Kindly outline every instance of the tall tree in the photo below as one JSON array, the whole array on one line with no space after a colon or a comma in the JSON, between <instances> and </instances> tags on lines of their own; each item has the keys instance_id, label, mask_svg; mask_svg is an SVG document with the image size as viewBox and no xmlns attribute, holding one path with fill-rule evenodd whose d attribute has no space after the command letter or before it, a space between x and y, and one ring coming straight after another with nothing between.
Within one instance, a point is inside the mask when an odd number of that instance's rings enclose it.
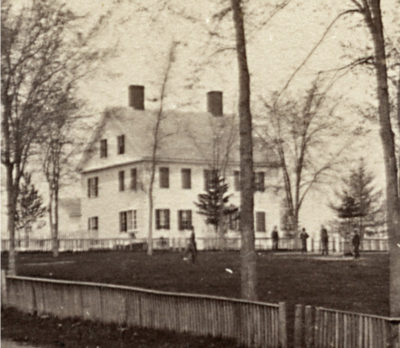
<instances>
[{"instance_id":1,"label":"tall tree","mask_svg":"<svg viewBox=\"0 0 400 348\"><path fill-rule=\"evenodd\" d=\"M52 242L52 252L54 257L58 257L59 206L59 195L61 186L67 177L71 177L72 173L71 168L74 168L74 155L78 153L84 142L79 140L80 137L76 128L76 124L79 118L75 114L79 107L78 101L73 98L66 97L62 102L63 107L60 109L56 119L47 123L44 130L43 137L40 142L43 150L40 154L42 165L42 170L48 185L48 192L49 196L48 209L49 222Z\"/></svg>"},{"instance_id":2,"label":"tall tree","mask_svg":"<svg viewBox=\"0 0 400 348\"><path fill-rule=\"evenodd\" d=\"M298 231L299 215L304 202L311 190L323 184L329 183L330 177L338 166L344 161L344 152L349 142L346 137L353 141L356 130L343 125L344 121L342 116L338 115L336 108L338 103L332 103L327 96L329 85L323 89L322 81L317 79L307 91L303 97L283 97L276 103L271 104L264 100L263 119L259 119L267 126L257 126L257 135L269 149L273 150L279 162L283 180L284 198L284 205L286 209L285 219L289 233L295 235ZM344 137L339 145L336 139L339 133Z\"/></svg>"},{"instance_id":3,"label":"tall tree","mask_svg":"<svg viewBox=\"0 0 400 348\"><path fill-rule=\"evenodd\" d=\"M252 117L250 103L250 76L248 66L246 48L246 38L244 24L244 20L243 5L241 0L231 0L231 5L236 36L236 51L238 64L239 78L239 103L238 107L240 138L240 185L241 189L240 196L241 200L240 205L240 229L242 236L241 261L241 287L242 297L249 299L257 299L257 293L256 291L257 283L255 243L254 224L254 195L253 150L252 127Z\"/></svg>"},{"instance_id":4,"label":"tall tree","mask_svg":"<svg viewBox=\"0 0 400 348\"><path fill-rule=\"evenodd\" d=\"M87 33L82 31L83 18L75 15L61 1L32 0L22 4L6 0L1 3L1 81L2 85L1 98L3 107L2 118L2 163L6 169L7 206L8 216L8 230L10 238L9 269L10 273L16 273L15 252L15 224L14 217L19 193L20 181L45 125L57 116L65 96L69 94L76 82L88 69L88 62L92 62L100 56L99 51L91 50L88 45L98 32L102 18Z\"/></svg>"},{"instance_id":5,"label":"tall tree","mask_svg":"<svg viewBox=\"0 0 400 348\"><path fill-rule=\"evenodd\" d=\"M378 117L380 128L380 133L384 154L384 158L386 178L386 198L387 222L389 241L390 267L390 311L392 316L400 316L400 277L397 276L400 272L400 248L397 246L400 241L400 185L398 163L396 156L396 141L392 126L391 113L391 108L389 95L388 68L385 37L382 16L381 4L380 0L349 0L355 5L358 12L363 16L363 20L370 33L373 46L373 54L376 77L376 83L378 103Z\"/></svg>"},{"instance_id":6,"label":"tall tree","mask_svg":"<svg viewBox=\"0 0 400 348\"><path fill-rule=\"evenodd\" d=\"M148 227L147 250L147 254L151 256L153 253L153 221L154 199L154 185L156 172L158 163L158 152L162 142L168 135L163 132L162 126L167 116L164 112L164 103L167 91L167 85L169 80L172 67L175 57L176 42L173 42L170 47L166 67L162 79L158 101L158 109L156 115L154 126L152 130L152 147L150 169L150 180L147 188L148 202Z\"/></svg>"}]
</instances>

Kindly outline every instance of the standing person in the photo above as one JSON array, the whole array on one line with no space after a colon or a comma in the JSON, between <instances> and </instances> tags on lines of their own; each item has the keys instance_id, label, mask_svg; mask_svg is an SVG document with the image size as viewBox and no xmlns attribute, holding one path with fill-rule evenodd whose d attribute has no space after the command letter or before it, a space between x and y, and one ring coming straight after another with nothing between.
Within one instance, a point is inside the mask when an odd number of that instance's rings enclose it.
<instances>
[{"instance_id":1,"label":"standing person","mask_svg":"<svg viewBox=\"0 0 400 348\"><path fill-rule=\"evenodd\" d=\"M305 228L302 228L302 230L300 234L300 237L302 245L302 250L301 248L302 253L307 253L307 240L309 237L309 235L307 233Z\"/></svg>"},{"instance_id":2,"label":"standing person","mask_svg":"<svg viewBox=\"0 0 400 348\"><path fill-rule=\"evenodd\" d=\"M273 250L275 251L278 250L279 238L279 236L277 226L274 226L273 230L271 234L272 242L273 242L272 249Z\"/></svg>"},{"instance_id":3,"label":"standing person","mask_svg":"<svg viewBox=\"0 0 400 348\"><path fill-rule=\"evenodd\" d=\"M324 225L321 225L321 231L320 236L322 248L322 255L328 255L328 244L329 240L328 233Z\"/></svg>"},{"instance_id":4,"label":"standing person","mask_svg":"<svg viewBox=\"0 0 400 348\"><path fill-rule=\"evenodd\" d=\"M191 259L191 262L194 264L196 262L197 252L197 247L195 237L195 233L194 228L195 227L191 226L191 230L192 230L189 242L189 251Z\"/></svg>"},{"instance_id":5,"label":"standing person","mask_svg":"<svg viewBox=\"0 0 400 348\"><path fill-rule=\"evenodd\" d=\"M360 236L357 229L355 229L354 232L353 239L352 237L353 252L354 258L359 258L360 256L359 250L360 244Z\"/></svg>"}]
</instances>

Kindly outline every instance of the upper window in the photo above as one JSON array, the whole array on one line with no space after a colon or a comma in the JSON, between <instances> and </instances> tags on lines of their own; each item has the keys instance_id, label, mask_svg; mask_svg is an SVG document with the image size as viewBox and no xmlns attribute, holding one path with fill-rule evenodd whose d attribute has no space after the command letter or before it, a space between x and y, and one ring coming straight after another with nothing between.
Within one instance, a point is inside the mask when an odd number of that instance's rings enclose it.
<instances>
[{"instance_id":1,"label":"upper window","mask_svg":"<svg viewBox=\"0 0 400 348\"><path fill-rule=\"evenodd\" d=\"M169 209L156 209L156 215L155 213L156 223L156 229L170 229L170 213Z\"/></svg>"},{"instance_id":2,"label":"upper window","mask_svg":"<svg viewBox=\"0 0 400 348\"><path fill-rule=\"evenodd\" d=\"M131 172L131 176L130 187L132 190L136 190L137 188L137 170L136 168L132 168L130 174Z\"/></svg>"},{"instance_id":3,"label":"upper window","mask_svg":"<svg viewBox=\"0 0 400 348\"><path fill-rule=\"evenodd\" d=\"M160 169L159 167L160 184L160 188L169 188L169 168L165 167L161 167Z\"/></svg>"},{"instance_id":4,"label":"upper window","mask_svg":"<svg viewBox=\"0 0 400 348\"><path fill-rule=\"evenodd\" d=\"M91 177L93 178L88 178L87 183L87 190L88 188L87 194L89 198L96 197L98 196L98 177Z\"/></svg>"},{"instance_id":5,"label":"upper window","mask_svg":"<svg viewBox=\"0 0 400 348\"><path fill-rule=\"evenodd\" d=\"M264 192L265 190L265 173L263 172L256 172L255 175L255 189L256 191L260 191Z\"/></svg>"},{"instance_id":6,"label":"upper window","mask_svg":"<svg viewBox=\"0 0 400 348\"><path fill-rule=\"evenodd\" d=\"M256 232L266 232L266 225L265 212L256 212Z\"/></svg>"},{"instance_id":7,"label":"upper window","mask_svg":"<svg viewBox=\"0 0 400 348\"><path fill-rule=\"evenodd\" d=\"M119 181L119 191L124 191L125 189L125 180L124 180L125 178L124 171L119 171L118 175Z\"/></svg>"},{"instance_id":8,"label":"upper window","mask_svg":"<svg viewBox=\"0 0 400 348\"><path fill-rule=\"evenodd\" d=\"M234 190L236 191L240 191L240 172L238 171L234 171Z\"/></svg>"},{"instance_id":9,"label":"upper window","mask_svg":"<svg viewBox=\"0 0 400 348\"><path fill-rule=\"evenodd\" d=\"M182 176L182 188L185 189L191 189L191 169L183 169L181 170Z\"/></svg>"},{"instance_id":10,"label":"upper window","mask_svg":"<svg viewBox=\"0 0 400 348\"><path fill-rule=\"evenodd\" d=\"M104 139L100 140L100 158L106 158L107 156L107 139Z\"/></svg>"},{"instance_id":11,"label":"upper window","mask_svg":"<svg viewBox=\"0 0 400 348\"><path fill-rule=\"evenodd\" d=\"M125 136L123 135L119 135L117 138L117 150L118 154L124 154L125 152Z\"/></svg>"},{"instance_id":12,"label":"upper window","mask_svg":"<svg viewBox=\"0 0 400 348\"><path fill-rule=\"evenodd\" d=\"M91 231L97 231L99 226L98 225L98 217L96 216L97 217L92 217L88 218L88 230Z\"/></svg>"},{"instance_id":13,"label":"upper window","mask_svg":"<svg viewBox=\"0 0 400 348\"><path fill-rule=\"evenodd\" d=\"M218 171L215 169L211 170L204 170L204 190L207 191L211 186L214 179L215 181L218 177Z\"/></svg>"},{"instance_id":14,"label":"upper window","mask_svg":"<svg viewBox=\"0 0 400 348\"><path fill-rule=\"evenodd\" d=\"M190 210L179 210L178 213L178 226L179 230L182 230L191 229L192 225L192 211Z\"/></svg>"},{"instance_id":15,"label":"upper window","mask_svg":"<svg viewBox=\"0 0 400 348\"><path fill-rule=\"evenodd\" d=\"M130 210L126 211L123 211L119 213L120 221L120 232L127 232L132 231L137 229L137 211L135 210Z\"/></svg>"}]
</instances>

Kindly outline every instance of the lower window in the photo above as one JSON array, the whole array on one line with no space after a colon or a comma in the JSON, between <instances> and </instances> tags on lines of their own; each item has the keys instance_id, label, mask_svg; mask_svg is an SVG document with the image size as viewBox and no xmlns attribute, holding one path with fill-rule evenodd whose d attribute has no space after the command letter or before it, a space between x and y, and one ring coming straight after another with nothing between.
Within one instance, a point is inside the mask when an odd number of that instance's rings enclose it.
<instances>
[{"instance_id":1,"label":"lower window","mask_svg":"<svg viewBox=\"0 0 400 348\"><path fill-rule=\"evenodd\" d=\"M179 210L178 213L178 226L179 230L182 230L191 229L192 225L192 211L190 210Z\"/></svg>"},{"instance_id":2,"label":"lower window","mask_svg":"<svg viewBox=\"0 0 400 348\"><path fill-rule=\"evenodd\" d=\"M120 232L127 232L132 231L137 229L137 214L136 210L130 210L126 211L123 211L119 213L120 217Z\"/></svg>"}]
</instances>

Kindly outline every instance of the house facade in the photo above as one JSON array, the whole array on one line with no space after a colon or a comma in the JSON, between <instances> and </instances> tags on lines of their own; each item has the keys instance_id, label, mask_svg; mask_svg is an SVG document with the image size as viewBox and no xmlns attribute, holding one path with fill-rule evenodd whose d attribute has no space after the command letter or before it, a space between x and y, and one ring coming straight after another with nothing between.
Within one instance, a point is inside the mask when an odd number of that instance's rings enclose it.
<instances>
[{"instance_id":1,"label":"house facade","mask_svg":"<svg viewBox=\"0 0 400 348\"><path fill-rule=\"evenodd\" d=\"M84 194L81 200L82 224L87 224L88 235L92 238L147 238L149 228L149 190L154 168L153 191L153 214L152 222L153 238L185 238L189 236L191 225L195 228L197 238L216 237L213 226L207 225L204 216L200 215L194 202L198 200L198 195L205 192L213 171L218 170L225 178L230 194L229 204L240 206L239 136L237 122L232 115L222 115L222 92L208 92L208 111L196 113L169 111L149 111L144 109L144 89L140 86L130 86L130 107L105 110L99 126L93 135L92 140L85 152L80 165L82 190ZM273 190L279 180L278 167L270 153L255 149L254 155L255 189L255 223L256 237L267 237L275 224L279 226L281 197ZM237 220L232 219L226 223L228 236L239 236Z\"/></svg>"}]
</instances>

